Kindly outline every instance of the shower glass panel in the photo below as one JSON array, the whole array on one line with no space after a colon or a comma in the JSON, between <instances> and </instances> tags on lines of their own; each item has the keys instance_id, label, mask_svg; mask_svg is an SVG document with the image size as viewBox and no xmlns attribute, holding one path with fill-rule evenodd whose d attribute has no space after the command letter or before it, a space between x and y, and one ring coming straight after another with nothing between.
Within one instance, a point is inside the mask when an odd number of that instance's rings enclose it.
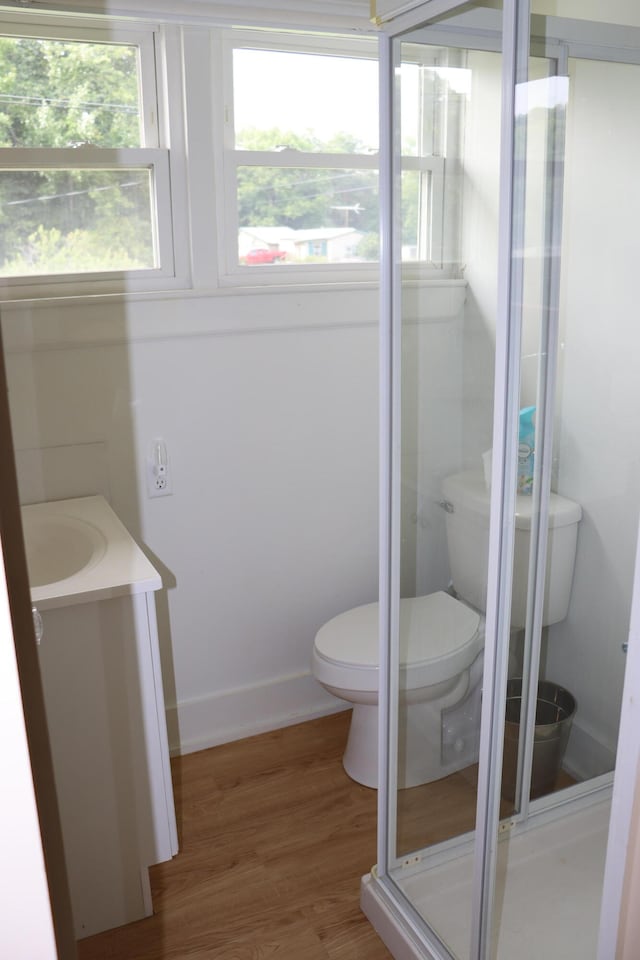
<instances>
[{"instance_id":1,"label":"shower glass panel","mask_svg":"<svg viewBox=\"0 0 640 960\"><path fill-rule=\"evenodd\" d=\"M573 782L561 769L560 762L576 706L571 693L540 674L543 641L546 645L549 625L562 621L567 616L581 508L578 503L551 493L553 413L558 359L558 312L567 85L565 49L545 42L544 35L531 41L531 51L551 48L556 57L528 56L520 67L515 100L514 195L511 332L519 341L519 363L513 383L518 383L519 411L516 475L514 479L514 536L510 614L510 632L500 815L525 814L529 800L545 795ZM537 747L532 735L535 716Z\"/></svg>"},{"instance_id":2,"label":"shower glass panel","mask_svg":"<svg viewBox=\"0 0 640 960\"><path fill-rule=\"evenodd\" d=\"M427 285L418 285L406 270L402 286L401 515L400 595L405 600L454 590L447 540L448 528L457 522L456 506L448 500L446 479L474 467L484 490L482 454L491 447L493 375L493 340L478 304L464 306L464 287L453 285L446 301ZM471 698L479 695L480 662L472 678L466 673L433 703L413 704L401 687L399 714L397 843L399 857L471 830L475 820L478 706ZM481 183L480 169L499 142L501 54L460 48L437 48L421 43L434 61L457 66L424 67L439 81L431 84L432 100L423 109L446 103L449 144L439 203L449 207L452 220L447 229L458 230L459 261L446 264L462 278L462 245L464 241L464 278L480 274L489 289L496 279L497 217L482 220L481 208L496 208L497 181ZM409 647L416 608L400 603L400 645ZM474 207L476 236L463 236L458 217L451 210ZM438 722L432 727L426 720L440 710L449 710L448 731ZM462 148L477 145L463 177ZM438 811L447 806L451 816L445 820L429 814L431 805ZM486 546L481 546L481 561L486 569ZM411 769L421 756L425 769ZM403 222L412 215L403 202ZM407 43L418 47L413 38L402 43L405 58Z\"/></svg>"},{"instance_id":3,"label":"shower glass panel","mask_svg":"<svg viewBox=\"0 0 640 960\"><path fill-rule=\"evenodd\" d=\"M516 47L512 172L500 157L501 125L501 93L514 89L503 63L502 14L495 3L451 4L451 12L416 28L418 14L390 43L392 65L393 197L391 311L391 425L390 648L386 802L381 835L381 883L425 945L425 957L483 960L526 960L539 954L539 930L551 933L555 952L569 960L595 955L630 611L640 498L640 442L635 424L640 392L633 365L640 347L635 322L635 225L640 219L640 195L634 186L634 160L640 147L640 125L634 122L640 72L640 21L592 24L566 0L558 19L539 0L529 21L526 2L505 8L505 62ZM498 592L487 600L489 492L505 493L496 529L500 529ZM525 472L527 423L534 431L532 470ZM507 381L493 411L495 367ZM493 620L482 660L485 603ZM416 670L424 646L433 661L434 643L439 661ZM510 313L506 332L503 290L508 274ZM505 231L505 177L513 187ZM475 627L466 614L478 615L478 635L462 653ZM479 724L481 698L492 726ZM492 443L509 455L491 459Z\"/></svg>"},{"instance_id":4,"label":"shower glass panel","mask_svg":"<svg viewBox=\"0 0 640 960\"><path fill-rule=\"evenodd\" d=\"M396 614L391 647L399 652L391 719L397 735L392 749L388 873L412 903L426 932L444 955L468 958L472 912L471 883L451 897L440 881L436 867L474 849L489 523L489 479L493 410L502 57L501 52L501 13L493 5L473 4L463 8L483 29L460 36L448 16L394 40L396 154L405 158L396 168L397 351L401 368L397 433L400 439L397 526L398 574L391 605ZM410 166L431 160L428 192L418 192ZM425 667L425 680L416 679L423 644L432 653L436 644L438 662ZM428 257L411 257L406 251L412 245L431 251ZM421 891L415 897L411 879L417 880ZM420 273L410 260L422 260Z\"/></svg>"},{"instance_id":5,"label":"shower glass panel","mask_svg":"<svg viewBox=\"0 0 640 960\"><path fill-rule=\"evenodd\" d=\"M556 954L570 960L596 955L610 811L610 774L615 766L640 504L639 484L640 440L631 423L640 402L640 382L635 371L640 343L635 325L634 238L640 207L634 159L640 146L636 104L640 88L640 17L626 25L589 24L582 13L580 21L531 16L531 49L546 41L556 49L555 76L539 79L531 70L518 88L516 100L516 232L513 256L518 261L512 325L521 323L520 408L535 407L536 425L534 486L527 498L516 497L515 526L530 525L531 541L527 590L519 599L514 567L513 606L521 602L527 610L523 629L512 633L501 795L502 805L494 895L491 957L497 960L535 956L524 947L544 928ZM577 543L567 604L552 612L558 581L563 574L557 554L577 517Z\"/></svg>"}]
</instances>

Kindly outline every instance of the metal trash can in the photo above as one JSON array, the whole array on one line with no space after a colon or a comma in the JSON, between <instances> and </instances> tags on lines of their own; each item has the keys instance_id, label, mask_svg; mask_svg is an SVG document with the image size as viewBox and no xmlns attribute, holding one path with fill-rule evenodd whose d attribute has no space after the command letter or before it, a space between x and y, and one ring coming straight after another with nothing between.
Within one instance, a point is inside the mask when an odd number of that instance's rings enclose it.
<instances>
[{"instance_id":1,"label":"metal trash can","mask_svg":"<svg viewBox=\"0 0 640 960\"><path fill-rule=\"evenodd\" d=\"M553 792L570 732L572 719L576 710L576 701L572 694L564 688L548 681L540 681L538 686L530 799ZM506 707L502 780L502 798L513 803L515 796L522 696L522 677L508 681Z\"/></svg>"}]
</instances>

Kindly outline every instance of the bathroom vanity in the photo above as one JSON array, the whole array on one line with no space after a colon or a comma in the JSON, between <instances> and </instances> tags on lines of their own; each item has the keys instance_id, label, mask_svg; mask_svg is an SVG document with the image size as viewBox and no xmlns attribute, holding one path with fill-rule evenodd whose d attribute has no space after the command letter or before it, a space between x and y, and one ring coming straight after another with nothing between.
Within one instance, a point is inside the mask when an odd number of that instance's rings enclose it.
<instances>
[{"instance_id":1,"label":"bathroom vanity","mask_svg":"<svg viewBox=\"0 0 640 960\"><path fill-rule=\"evenodd\" d=\"M76 935L78 939L152 914L148 866L172 858L178 847L163 696L154 593L162 587L160 577L102 496L24 506L22 512L32 601L43 621L39 655Z\"/></svg>"}]
</instances>

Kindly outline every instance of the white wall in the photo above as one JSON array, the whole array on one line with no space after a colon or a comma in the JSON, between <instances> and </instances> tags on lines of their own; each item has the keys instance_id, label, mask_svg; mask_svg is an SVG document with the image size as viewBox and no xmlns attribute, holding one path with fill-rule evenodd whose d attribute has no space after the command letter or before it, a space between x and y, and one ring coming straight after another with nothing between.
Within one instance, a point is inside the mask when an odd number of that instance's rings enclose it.
<instances>
[{"instance_id":1,"label":"white wall","mask_svg":"<svg viewBox=\"0 0 640 960\"><path fill-rule=\"evenodd\" d=\"M104 493L162 572L167 592L158 601L168 706L177 705L177 719L170 715L172 744L191 749L338 706L308 675L314 632L328 618L353 605L377 598L377 292L373 289L357 293L267 293L260 296L198 297L113 304L4 309L3 314L12 417L22 500L29 501ZM150 501L146 495L144 464L147 446L160 435L168 445L174 495Z\"/></svg>"},{"instance_id":2,"label":"white wall","mask_svg":"<svg viewBox=\"0 0 640 960\"><path fill-rule=\"evenodd\" d=\"M450 578L446 543L445 512L442 508L442 478L460 469L462 455L461 436L464 309L466 286L461 280L439 285L416 287L405 284L403 288L401 370L402 389L401 524L400 588L402 596L416 596L447 588Z\"/></svg>"},{"instance_id":3,"label":"white wall","mask_svg":"<svg viewBox=\"0 0 640 960\"><path fill-rule=\"evenodd\" d=\"M567 620L554 628L549 648L548 672L576 693L583 731L595 738L594 761L602 763L615 752L625 659L620 646L627 638L639 507L640 443L637 426L640 386L637 373L640 338L637 322L637 226L640 210L635 156L640 148L640 127L636 121L640 67L577 61L571 65L571 94L568 129L561 313L562 329L562 375L559 394L558 489L580 502L583 508L571 608ZM605 748L601 759L598 746Z\"/></svg>"}]
</instances>

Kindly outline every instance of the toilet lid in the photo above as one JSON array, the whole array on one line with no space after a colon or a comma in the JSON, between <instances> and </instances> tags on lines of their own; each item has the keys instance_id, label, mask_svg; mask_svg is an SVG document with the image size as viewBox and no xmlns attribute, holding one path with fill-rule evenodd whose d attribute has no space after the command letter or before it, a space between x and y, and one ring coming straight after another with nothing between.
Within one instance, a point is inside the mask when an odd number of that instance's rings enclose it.
<instances>
[{"instance_id":1,"label":"toilet lid","mask_svg":"<svg viewBox=\"0 0 640 960\"><path fill-rule=\"evenodd\" d=\"M469 644L476 637L480 624L479 614L444 592L437 592L426 596L402 599L400 603L400 666L417 665L447 657ZM357 667L378 667L378 629L379 603L372 603L349 610L332 619L319 630L315 640L316 651L324 658L339 664L347 664Z\"/></svg>"}]
</instances>

